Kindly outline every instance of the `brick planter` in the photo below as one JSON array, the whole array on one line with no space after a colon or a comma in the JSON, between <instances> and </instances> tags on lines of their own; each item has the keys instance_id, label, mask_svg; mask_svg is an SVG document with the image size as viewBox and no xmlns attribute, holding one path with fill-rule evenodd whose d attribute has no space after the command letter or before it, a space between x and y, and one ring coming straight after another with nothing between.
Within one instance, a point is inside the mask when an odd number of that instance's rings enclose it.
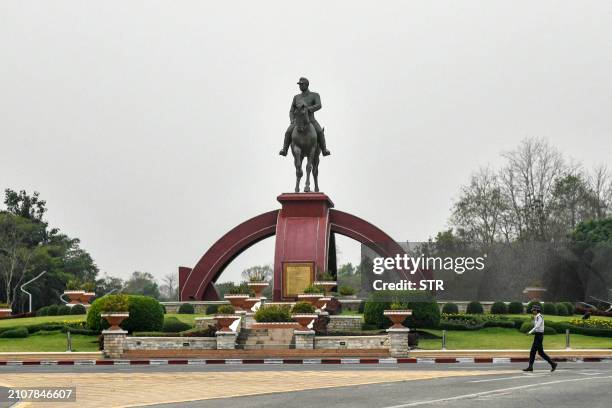
<instances>
[{"instance_id":1,"label":"brick planter","mask_svg":"<svg viewBox=\"0 0 612 408\"><path fill-rule=\"evenodd\" d=\"M384 310L383 315L391 320L393 324L391 328L398 329L405 329L406 327L402 324L405 319L412 314L412 310L405 309L407 310Z\"/></svg>"},{"instance_id":2,"label":"brick planter","mask_svg":"<svg viewBox=\"0 0 612 408\"><path fill-rule=\"evenodd\" d=\"M298 301L305 301L312 304L312 305L316 307L316 303L320 298L324 297L324 293L313 294L315 293L311 294L298 294L297 299L298 297Z\"/></svg>"},{"instance_id":3,"label":"brick planter","mask_svg":"<svg viewBox=\"0 0 612 408\"><path fill-rule=\"evenodd\" d=\"M102 313L100 316L107 320L110 325L109 331L120 331L121 329L119 326L125 319L129 317L129 312L111 312L107 313Z\"/></svg>"},{"instance_id":4,"label":"brick planter","mask_svg":"<svg viewBox=\"0 0 612 408\"><path fill-rule=\"evenodd\" d=\"M104 340L104 353L105 357L115 359L121 358L123 354L127 335L128 332L124 330L119 329L117 330L104 330L102 333Z\"/></svg>"},{"instance_id":5,"label":"brick planter","mask_svg":"<svg viewBox=\"0 0 612 408\"><path fill-rule=\"evenodd\" d=\"M249 298L249 295L239 294L227 294L223 296L225 300L229 301L236 311L237 310L244 310L245 304L244 305L244 300Z\"/></svg>"},{"instance_id":6,"label":"brick planter","mask_svg":"<svg viewBox=\"0 0 612 408\"><path fill-rule=\"evenodd\" d=\"M69 305L72 305L81 304L81 298L85 293L85 291L79 290L67 290L62 293L69 298Z\"/></svg>"},{"instance_id":7,"label":"brick planter","mask_svg":"<svg viewBox=\"0 0 612 408\"><path fill-rule=\"evenodd\" d=\"M325 292L325 296L329 296L332 289L337 286L337 282L335 281L316 281L312 283L314 284L312 285L317 286L323 288L324 292Z\"/></svg>"},{"instance_id":8,"label":"brick planter","mask_svg":"<svg viewBox=\"0 0 612 408\"><path fill-rule=\"evenodd\" d=\"M12 312L12 309L10 308L0 308L0 318L10 317Z\"/></svg>"},{"instance_id":9,"label":"brick planter","mask_svg":"<svg viewBox=\"0 0 612 408\"><path fill-rule=\"evenodd\" d=\"M243 305L247 312L251 311L252 309L260 300L259 298L250 298L250 297L246 299L243 299Z\"/></svg>"},{"instance_id":10,"label":"brick planter","mask_svg":"<svg viewBox=\"0 0 612 408\"><path fill-rule=\"evenodd\" d=\"M96 296L94 292L85 292L81 294L80 298L80 302L84 305L88 305L91 303L91 299Z\"/></svg>"},{"instance_id":11,"label":"brick planter","mask_svg":"<svg viewBox=\"0 0 612 408\"><path fill-rule=\"evenodd\" d=\"M259 298L262 297L263 290L270 285L269 284L268 282L248 282L247 284L249 288L253 290L255 294L255 298Z\"/></svg>"},{"instance_id":12,"label":"brick planter","mask_svg":"<svg viewBox=\"0 0 612 408\"><path fill-rule=\"evenodd\" d=\"M317 309L321 309L321 310L325 308L330 301L331 303L332 298L330 297L321 297L315 302L315 306Z\"/></svg>"},{"instance_id":13,"label":"brick planter","mask_svg":"<svg viewBox=\"0 0 612 408\"><path fill-rule=\"evenodd\" d=\"M293 314L291 317L300 325L300 329L298 330L310 330L307 326L314 320L318 318L318 315L313 313L304 313L300 314Z\"/></svg>"},{"instance_id":14,"label":"brick planter","mask_svg":"<svg viewBox=\"0 0 612 408\"><path fill-rule=\"evenodd\" d=\"M529 301L540 300L542 300L543 295L547 290L546 288L540 287L526 287L523 291L523 293L527 295Z\"/></svg>"},{"instance_id":15,"label":"brick planter","mask_svg":"<svg viewBox=\"0 0 612 408\"><path fill-rule=\"evenodd\" d=\"M217 323L218 331L218 332L233 333L233 331L228 327L237 319L241 317L237 315L219 314L214 316L215 319Z\"/></svg>"}]
</instances>

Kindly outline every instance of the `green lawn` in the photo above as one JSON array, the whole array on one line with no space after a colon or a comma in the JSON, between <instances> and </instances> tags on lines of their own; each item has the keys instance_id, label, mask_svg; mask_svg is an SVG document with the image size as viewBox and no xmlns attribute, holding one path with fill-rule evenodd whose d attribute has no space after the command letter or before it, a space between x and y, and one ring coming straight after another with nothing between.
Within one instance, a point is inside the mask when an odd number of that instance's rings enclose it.
<instances>
[{"instance_id":1,"label":"green lawn","mask_svg":"<svg viewBox=\"0 0 612 408\"><path fill-rule=\"evenodd\" d=\"M0 352L62 352L67 351L67 334L55 331L51 332L42 331L31 335L26 338L0 338ZM98 351L98 347L97 336L74 335L71 335L72 345L72 350L81 352L92 351Z\"/></svg>"},{"instance_id":2,"label":"green lawn","mask_svg":"<svg viewBox=\"0 0 612 408\"><path fill-rule=\"evenodd\" d=\"M169 317L175 317L184 322L193 325L195 324L195 318L199 317L203 317L207 315L203 314L181 314L169 313L164 316Z\"/></svg>"},{"instance_id":3,"label":"green lawn","mask_svg":"<svg viewBox=\"0 0 612 408\"><path fill-rule=\"evenodd\" d=\"M515 329L497 328L486 328L476 331L447 331L446 336L446 349L529 349L533 340L533 336L524 334ZM612 338L599 337L571 334L570 340L572 348L576 349L595 348L612 348ZM544 347L551 349L561 349L565 348L565 334L557 334L544 336ZM419 339L419 348L432 350L441 349L441 339ZM442 330L425 330L428 332L441 336Z\"/></svg>"},{"instance_id":4,"label":"green lawn","mask_svg":"<svg viewBox=\"0 0 612 408\"><path fill-rule=\"evenodd\" d=\"M59 323L64 322L74 322L83 321L86 319L86 315L66 315L64 316L44 316L27 318L5 319L0 320L0 327L14 327L31 325L43 323L48 323L55 322Z\"/></svg>"}]
</instances>

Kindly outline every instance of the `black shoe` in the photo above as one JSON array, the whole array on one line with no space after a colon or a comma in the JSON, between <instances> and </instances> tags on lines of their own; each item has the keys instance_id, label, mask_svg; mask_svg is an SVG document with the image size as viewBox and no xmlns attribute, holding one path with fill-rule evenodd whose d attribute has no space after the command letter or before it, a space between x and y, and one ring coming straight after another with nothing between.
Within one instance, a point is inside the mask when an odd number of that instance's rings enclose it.
<instances>
[{"instance_id":1,"label":"black shoe","mask_svg":"<svg viewBox=\"0 0 612 408\"><path fill-rule=\"evenodd\" d=\"M287 156L288 151L289 150L284 148L279 151L279 155L283 156Z\"/></svg>"},{"instance_id":2,"label":"black shoe","mask_svg":"<svg viewBox=\"0 0 612 408\"><path fill-rule=\"evenodd\" d=\"M324 156L328 156L332 153L329 150L325 149L326 150L322 150L322 155Z\"/></svg>"},{"instance_id":3,"label":"black shoe","mask_svg":"<svg viewBox=\"0 0 612 408\"><path fill-rule=\"evenodd\" d=\"M551 372L554 372L556 369L558 365L558 363L554 362L553 362L551 366Z\"/></svg>"},{"instance_id":4,"label":"black shoe","mask_svg":"<svg viewBox=\"0 0 612 408\"><path fill-rule=\"evenodd\" d=\"M533 372L533 367L529 366L531 367L528 367L522 370L522 371L527 372Z\"/></svg>"}]
</instances>

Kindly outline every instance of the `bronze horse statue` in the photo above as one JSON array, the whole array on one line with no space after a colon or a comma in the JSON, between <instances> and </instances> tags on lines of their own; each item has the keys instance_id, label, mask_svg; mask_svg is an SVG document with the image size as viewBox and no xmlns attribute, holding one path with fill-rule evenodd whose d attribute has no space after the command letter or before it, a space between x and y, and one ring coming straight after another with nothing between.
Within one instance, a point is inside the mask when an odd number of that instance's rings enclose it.
<instances>
[{"instance_id":1,"label":"bronze horse statue","mask_svg":"<svg viewBox=\"0 0 612 408\"><path fill-rule=\"evenodd\" d=\"M300 192L300 181L303 175L302 164L305 157L307 161L306 166L306 179L303 192L310 192L310 175L312 171L314 182L314 191L319 193L318 180L318 167L320 159L321 150L318 144L316 131L312 123L310 123L308 108L303 104L297 111L295 115L295 126L292 132L291 139L291 150L294 158L294 162L296 170L296 178L295 193Z\"/></svg>"}]
</instances>

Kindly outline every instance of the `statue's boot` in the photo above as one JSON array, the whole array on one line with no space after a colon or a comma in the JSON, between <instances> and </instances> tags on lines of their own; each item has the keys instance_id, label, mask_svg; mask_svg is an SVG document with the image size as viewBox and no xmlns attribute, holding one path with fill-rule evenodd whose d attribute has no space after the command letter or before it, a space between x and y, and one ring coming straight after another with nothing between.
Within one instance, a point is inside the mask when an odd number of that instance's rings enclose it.
<instances>
[{"instance_id":1,"label":"statue's boot","mask_svg":"<svg viewBox=\"0 0 612 408\"><path fill-rule=\"evenodd\" d=\"M279 155L283 156L287 156L289 147L291 142L291 134L288 130L285 134L284 140L283 147L279 152Z\"/></svg>"},{"instance_id":2,"label":"statue's boot","mask_svg":"<svg viewBox=\"0 0 612 408\"><path fill-rule=\"evenodd\" d=\"M317 133L318 139L318 143L321 150L323 156L327 156L331 154L331 152L327 149L326 144L325 135L323 131Z\"/></svg>"}]
</instances>

